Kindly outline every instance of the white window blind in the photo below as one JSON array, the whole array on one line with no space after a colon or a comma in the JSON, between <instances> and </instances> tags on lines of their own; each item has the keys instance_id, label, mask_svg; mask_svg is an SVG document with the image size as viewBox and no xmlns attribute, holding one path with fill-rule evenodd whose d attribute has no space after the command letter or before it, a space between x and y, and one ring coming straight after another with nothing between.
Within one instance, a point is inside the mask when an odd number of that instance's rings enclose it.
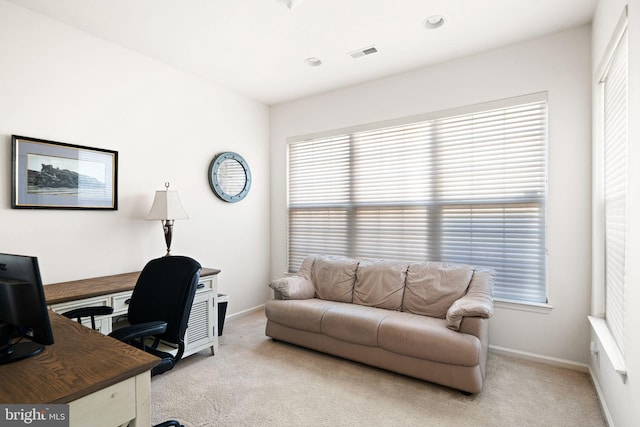
<instances>
[{"instance_id":1,"label":"white window blind","mask_svg":"<svg viewBox=\"0 0 640 427\"><path fill-rule=\"evenodd\" d=\"M601 82L604 96L604 211L605 233L605 316L607 324L620 350L624 355L624 301L626 282L626 209L627 187L627 73L628 62L627 55L628 46L627 35L625 31L611 59L610 65Z\"/></svg>"},{"instance_id":2,"label":"white window blind","mask_svg":"<svg viewBox=\"0 0 640 427\"><path fill-rule=\"evenodd\" d=\"M296 271L305 255L319 253L355 257L423 261L446 261L494 268L497 272L495 296L502 299L541 303L546 303L545 210L546 192L546 150L547 118L546 93L410 119L410 123L375 125L329 136L292 140L289 144L288 206L289 220L288 256L289 271Z\"/></svg>"}]
</instances>

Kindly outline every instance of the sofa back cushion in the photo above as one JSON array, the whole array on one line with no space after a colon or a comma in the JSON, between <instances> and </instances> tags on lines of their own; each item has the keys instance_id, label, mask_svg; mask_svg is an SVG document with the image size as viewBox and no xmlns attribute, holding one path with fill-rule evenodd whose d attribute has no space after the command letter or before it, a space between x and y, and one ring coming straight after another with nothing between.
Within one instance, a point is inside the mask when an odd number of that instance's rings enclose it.
<instances>
[{"instance_id":1,"label":"sofa back cushion","mask_svg":"<svg viewBox=\"0 0 640 427\"><path fill-rule=\"evenodd\" d=\"M399 311L401 309L405 284L407 269L410 263L394 261L377 260L375 261L361 261L358 266L355 285L353 302L360 305L369 306Z\"/></svg>"},{"instance_id":2,"label":"sofa back cushion","mask_svg":"<svg viewBox=\"0 0 640 427\"><path fill-rule=\"evenodd\" d=\"M311 269L311 275L316 291L316 296L321 299L349 303L353 302L353 289L356 277L356 271L359 261L350 258L336 257L331 257L320 255L315 260Z\"/></svg>"},{"instance_id":3,"label":"sofa back cushion","mask_svg":"<svg viewBox=\"0 0 640 427\"><path fill-rule=\"evenodd\" d=\"M312 269L315 262L318 256L316 255L307 255L303 260L297 274L302 277L308 280L312 281Z\"/></svg>"},{"instance_id":4,"label":"sofa back cushion","mask_svg":"<svg viewBox=\"0 0 640 427\"><path fill-rule=\"evenodd\" d=\"M470 282L474 270L472 266L433 262L413 263L409 265L402 304L402 311L439 318L445 318L447 311L453 302L464 295Z\"/></svg>"}]
</instances>

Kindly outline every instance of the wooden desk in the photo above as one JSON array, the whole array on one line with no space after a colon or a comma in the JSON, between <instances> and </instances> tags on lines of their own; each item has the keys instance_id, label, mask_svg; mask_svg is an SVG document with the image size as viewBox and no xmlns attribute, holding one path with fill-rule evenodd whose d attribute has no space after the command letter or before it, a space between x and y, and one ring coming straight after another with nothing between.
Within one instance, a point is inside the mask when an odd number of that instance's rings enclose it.
<instances>
[{"instance_id":1,"label":"wooden desk","mask_svg":"<svg viewBox=\"0 0 640 427\"><path fill-rule=\"evenodd\" d=\"M90 306L110 306L114 308L113 314L96 319L96 328L104 334L109 334L112 330L113 323L127 314L128 303L140 272L127 273L52 284L44 286L44 292L48 306L57 313L63 313L72 309ZM221 271L217 269L202 268L198 288L194 300L185 337L185 357L210 347L213 354L217 353L219 347L218 338L217 276Z\"/></svg>"},{"instance_id":2,"label":"wooden desk","mask_svg":"<svg viewBox=\"0 0 640 427\"><path fill-rule=\"evenodd\" d=\"M47 304L51 305L115 293L127 291L132 291L141 272L132 272L120 274L58 283L44 286L44 290ZM201 277L214 276L220 273L220 270L208 268L202 268L200 275Z\"/></svg>"},{"instance_id":3,"label":"wooden desk","mask_svg":"<svg viewBox=\"0 0 640 427\"><path fill-rule=\"evenodd\" d=\"M0 390L0 402L8 404L25 404L69 403L70 425L79 427L116 426L131 422L130 426L150 426L150 370L159 363L159 359L145 352L94 331L60 315L50 312L50 318L55 344L46 347L42 353L24 360L0 366L0 376L3 380Z\"/></svg>"}]
</instances>

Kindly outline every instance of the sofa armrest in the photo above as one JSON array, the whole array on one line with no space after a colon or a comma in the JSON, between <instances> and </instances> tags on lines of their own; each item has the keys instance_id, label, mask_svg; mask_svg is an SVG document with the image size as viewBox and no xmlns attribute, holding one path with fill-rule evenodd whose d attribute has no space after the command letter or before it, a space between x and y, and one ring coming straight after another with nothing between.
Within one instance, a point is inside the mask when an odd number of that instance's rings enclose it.
<instances>
[{"instance_id":1,"label":"sofa armrest","mask_svg":"<svg viewBox=\"0 0 640 427\"><path fill-rule=\"evenodd\" d=\"M275 292L277 299L309 299L315 297L315 288L312 282L306 278L298 275L291 276L288 276L273 280L269 285Z\"/></svg>"},{"instance_id":2,"label":"sofa armrest","mask_svg":"<svg viewBox=\"0 0 640 427\"><path fill-rule=\"evenodd\" d=\"M448 310L446 315L447 327L453 330L458 331L464 317L473 317L490 318L493 313L493 286L495 279L495 271L486 269L476 269L473 275L466 294L454 302Z\"/></svg>"},{"instance_id":3,"label":"sofa armrest","mask_svg":"<svg viewBox=\"0 0 640 427\"><path fill-rule=\"evenodd\" d=\"M467 316L462 318L458 332L472 335L481 338L483 331L486 327L485 323L488 322L488 319L475 316L476 317L472 317Z\"/></svg>"}]
</instances>

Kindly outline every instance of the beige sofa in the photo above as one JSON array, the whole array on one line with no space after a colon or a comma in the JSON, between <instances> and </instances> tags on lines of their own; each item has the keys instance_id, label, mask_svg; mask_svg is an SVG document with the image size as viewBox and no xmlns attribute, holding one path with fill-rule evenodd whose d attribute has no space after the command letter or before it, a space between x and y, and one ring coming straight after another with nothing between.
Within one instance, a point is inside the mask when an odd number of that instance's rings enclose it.
<instances>
[{"instance_id":1,"label":"beige sofa","mask_svg":"<svg viewBox=\"0 0 640 427\"><path fill-rule=\"evenodd\" d=\"M468 393L479 393L483 387L488 346L488 319L493 313L492 289L495 275L492 270L475 268L471 266L432 262L418 263L379 260L375 261L321 256L309 256L303 261L298 274L273 281L270 286L274 291L274 298L266 303L266 335L276 339L461 390Z\"/></svg>"}]
</instances>

